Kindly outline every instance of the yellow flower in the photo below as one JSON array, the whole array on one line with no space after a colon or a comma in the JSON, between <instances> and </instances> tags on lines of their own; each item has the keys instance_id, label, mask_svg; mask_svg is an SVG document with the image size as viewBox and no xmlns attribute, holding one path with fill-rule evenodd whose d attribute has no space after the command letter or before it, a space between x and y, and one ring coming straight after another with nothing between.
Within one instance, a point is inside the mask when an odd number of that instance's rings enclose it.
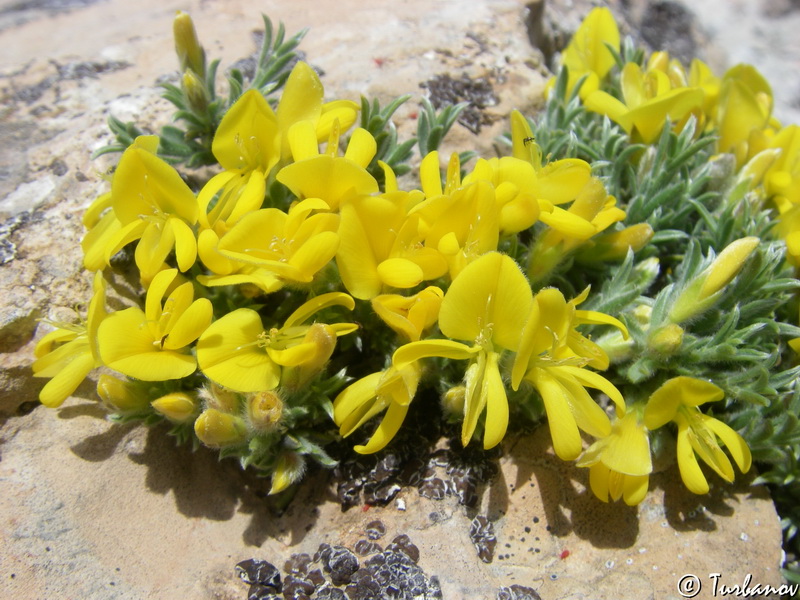
<instances>
[{"instance_id":1,"label":"yellow flower","mask_svg":"<svg viewBox=\"0 0 800 600\"><path fill-rule=\"evenodd\" d=\"M343 100L323 104L323 87L317 75L309 65L301 61L296 64L286 81L277 110L273 111L261 93L255 89L245 92L223 117L212 144L212 152L225 171L210 179L199 194L200 222L203 229L213 228L220 237L244 215L261 207L264 200L266 181L274 167L286 163L291 155L289 140L291 127L302 121L304 129L309 129L315 141L328 138L336 121L346 130L356 119L358 104ZM213 208L208 208L216 197Z\"/></svg>"},{"instance_id":2,"label":"yellow flower","mask_svg":"<svg viewBox=\"0 0 800 600\"><path fill-rule=\"evenodd\" d=\"M575 306L586 298L589 290L567 303L562 293L554 288L546 288L535 295L522 332L520 344L513 364L511 381L513 389L518 389L523 380L531 382L542 397L547 415L555 453L564 460L573 460L581 453L582 445L579 429L597 438L607 437L611 431L609 419L601 407L592 400L585 387L603 390L616 405L619 412L624 414L624 400L615 386L599 374L586 370L585 365L604 370L608 365L608 357L602 349L575 329L578 324L606 324L619 328L627 337L627 330L618 320L599 312L578 310Z\"/></svg>"},{"instance_id":3,"label":"yellow flower","mask_svg":"<svg viewBox=\"0 0 800 600\"><path fill-rule=\"evenodd\" d=\"M721 448L720 442L726 446L741 471L746 474L752 463L751 453L744 439L729 426L714 418L700 412L698 406L723 399L725 392L712 383L691 377L679 376L668 380L649 397L644 414L644 421L649 430L653 430L673 420L678 426L677 447L678 464L682 479L689 490L697 494L706 494L709 490L708 483L698 463L698 456L728 483L734 481L734 472L730 461Z\"/></svg>"},{"instance_id":4,"label":"yellow flower","mask_svg":"<svg viewBox=\"0 0 800 600\"><path fill-rule=\"evenodd\" d=\"M188 348L210 323L212 316L212 306L208 299L202 298L195 300L192 282L185 282L177 285L161 303L168 291L180 281L177 269L169 269L160 272L154 277L146 296L144 311L135 306L109 315L98 328L97 337L100 355L107 366L133 378L149 381L159 381L186 377L196 370L197 362Z\"/></svg>"},{"instance_id":5,"label":"yellow flower","mask_svg":"<svg viewBox=\"0 0 800 600\"><path fill-rule=\"evenodd\" d=\"M485 180L478 180L462 185L460 174L460 165L457 153L451 156L444 189L441 182L437 152L431 152L423 160L420 166L420 180L426 200L415 206L409 213L419 217L426 247L436 249L447 261L450 276L453 280L464 267L485 253L496 250L499 239L499 224L493 184Z\"/></svg>"},{"instance_id":6,"label":"yellow flower","mask_svg":"<svg viewBox=\"0 0 800 600\"><path fill-rule=\"evenodd\" d=\"M414 287L423 281L437 278L447 273L448 263L437 249L424 246L419 215L408 215L409 211L423 198L420 192L391 191L377 196L360 196L348 200L340 206L340 222L338 231L340 243L336 259L343 285L355 298L370 299L381 293L386 287L406 289Z\"/></svg>"},{"instance_id":7,"label":"yellow flower","mask_svg":"<svg viewBox=\"0 0 800 600\"><path fill-rule=\"evenodd\" d=\"M624 498L625 503L631 506L639 504L643 500L648 488L649 474L653 472L648 433L640 419L639 411L635 409L614 420L609 435L593 443L583 454L576 464L580 467L588 467L590 471L590 486L595 495L604 502L608 502L610 498L615 501Z\"/></svg>"},{"instance_id":8,"label":"yellow flower","mask_svg":"<svg viewBox=\"0 0 800 600\"><path fill-rule=\"evenodd\" d=\"M599 179L591 178L583 187L568 209L564 210L545 201L540 201L541 212L538 219L549 227L538 237L530 255L529 262L528 275L532 282L544 281L566 257L585 244L596 234L603 231L613 224L625 218L626 213L616 206L616 199L608 194Z\"/></svg>"},{"instance_id":9,"label":"yellow flower","mask_svg":"<svg viewBox=\"0 0 800 600\"><path fill-rule=\"evenodd\" d=\"M739 168L755 153L751 147L763 129L769 124L773 105L772 92L768 83L754 67L741 63L729 69L722 78L717 115L718 146L719 152L729 152L735 155Z\"/></svg>"},{"instance_id":10,"label":"yellow flower","mask_svg":"<svg viewBox=\"0 0 800 600\"><path fill-rule=\"evenodd\" d=\"M45 335L37 344L34 351L36 359L32 366L34 376L50 378L38 396L42 404L51 408L59 407L68 396L72 394L93 368L102 364L97 347L97 331L106 314L105 305L105 294L106 284L101 272L97 272L93 281L94 294L90 302L85 323L74 325L63 323L53 323L58 329Z\"/></svg>"},{"instance_id":11,"label":"yellow flower","mask_svg":"<svg viewBox=\"0 0 800 600\"><path fill-rule=\"evenodd\" d=\"M600 80L604 78L616 63L609 46L619 53L620 48L620 35L614 18L610 10L605 7L594 7L582 22L574 34L562 55L562 64L568 68L568 92L573 89L581 77L588 76L582 85L580 92L582 97L587 93L598 88ZM554 81L548 82L548 88L552 87Z\"/></svg>"},{"instance_id":12,"label":"yellow flower","mask_svg":"<svg viewBox=\"0 0 800 600\"><path fill-rule=\"evenodd\" d=\"M338 156L339 130L339 122L333 123L325 154L319 154L316 132L312 123L308 121L300 121L289 129L289 142L295 162L281 169L276 175L276 179L288 187L299 199L316 198L325 202L331 210L336 211L343 201L363 195L370 195L379 191L378 183L366 170L377 149L377 144L371 134L363 128L356 129L350 139L344 156Z\"/></svg>"},{"instance_id":13,"label":"yellow flower","mask_svg":"<svg viewBox=\"0 0 800 600\"><path fill-rule=\"evenodd\" d=\"M148 283L161 270L167 256L173 251L180 271L187 271L196 261L197 247L192 227L197 221L197 206L195 196L175 169L155 155L159 139L155 136L140 136L123 154L112 180L111 203L115 216L121 227L108 241L105 251L105 263L109 262L111 257L128 244L138 240L135 252L135 260L143 280Z\"/></svg>"},{"instance_id":14,"label":"yellow flower","mask_svg":"<svg viewBox=\"0 0 800 600\"><path fill-rule=\"evenodd\" d=\"M498 444L504 436L508 425L509 412L506 393L499 367L501 355L506 350L517 351L520 335L530 310L532 295L528 282L512 258L495 252L488 252L467 265L453 281L443 299L439 316L439 326L442 333L449 338L468 341L471 345L449 340L425 340L410 343L400 347L393 356L393 367L400 368L423 358L436 356L470 361L465 373L465 403L461 442L465 447L472 437L480 417L485 410L484 448L491 448Z\"/></svg>"},{"instance_id":15,"label":"yellow flower","mask_svg":"<svg viewBox=\"0 0 800 600\"><path fill-rule=\"evenodd\" d=\"M424 332L429 329L437 322L443 295L441 288L430 286L414 295L407 297L396 294L381 295L372 299L371 305L376 314L390 327L397 333L409 341L418 341Z\"/></svg>"},{"instance_id":16,"label":"yellow flower","mask_svg":"<svg viewBox=\"0 0 800 600\"><path fill-rule=\"evenodd\" d=\"M197 358L200 368L207 377L218 384L239 392L258 392L272 390L280 383L281 367L297 367L317 360L319 349L316 341L307 341L306 336L310 326L302 324L318 312L330 306L344 306L350 310L354 309L354 301L349 295L335 292L313 298L302 305L290 315L281 327L275 327L265 330L260 314L250 308L242 308L232 311L210 325L199 338L197 345ZM337 323L330 326L338 337L353 332L358 326L348 323Z\"/></svg>"},{"instance_id":17,"label":"yellow flower","mask_svg":"<svg viewBox=\"0 0 800 600\"><path fill-rule=\"evenodd\" d=\"M198 248L202 261L214 274L198 276L198 281L207 286L235 285L249 283L268 293L278 290L288 283L303 284L310 283L318 271L327 265L335 254L339 244L337 231L340 216L327 212L311 213L316 210L328 208L321 200L309 199L294 205L287 214L276 208L262 209L246 214L220 239L213 230L204 230L198 238Z\"/></svg>"},{"instance_id":18,"label":"yellow flower","mask_svg":"<svg viewBox=\"0 0 800 600\"><path fill-rule=\"evenodd\" d=\"M421 373L420 365L415 361L398 368L393 366L381 372L371 374L353 383L340 393L334 401L334 421L340 428L340 435L347 437L368 420L381 412L386 411L379 425L370 439L365 445L358 445L353 449L362 454L374 453L385 447L394 437L402 424L417 389Z\"/></svg>"},{"instance_id":19,"label":"yellow flower","mask_svg":"<svg viewBox=\"0 0 800 600\"><path fill-rule=\"evenodd\" d=\"M704 96L702 88L681 87L674 88L668 74L656 68L643 73L638 63L627 63L622 71L621 80L623 102L604 91L596 90L587 95L583 102L587 109L607 116L618 124L635 140L650 144L656 141L668 118L680 130L692 114L702 114Z\"/></svg>"}]
</instances>

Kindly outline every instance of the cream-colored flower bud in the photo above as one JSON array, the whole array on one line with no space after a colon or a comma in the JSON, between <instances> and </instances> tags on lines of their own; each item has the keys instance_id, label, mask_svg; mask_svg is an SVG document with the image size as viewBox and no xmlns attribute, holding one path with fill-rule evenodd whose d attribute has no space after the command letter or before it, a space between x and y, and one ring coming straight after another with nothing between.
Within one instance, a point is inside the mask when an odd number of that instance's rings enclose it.
<instances>
[{"instance_id":1,"label":"cream-colored flower bud","mask_svg":"<svg viewBox=\"0 0 800 600\"><path fill-rule=\"evenodd\" d=\"M205 53L199 42L193 22L189 14L178 10L173 25L173 29L176 53L178 57L181 71L185 72L187 68L192 70L201 78L205 78Z\"/></svg>"},{"instance_id":2,"label":"cream-colored flower bud","mask_svg":"<svg viewBox=\"0 0 800 600\"><path fill-rule=\"evenodd\" d=\"M101 374L97 383L97 392L103 403L108 409L114 412L124 413L133 413L141 411L147 408L150 403L144 391L129 382L108 374Z\"/></svg>"},{"instance_id":3,"label":"cream-colored flower bud","mask_svg":"<svg viewBox=\"0 0 800 600\"><path fill-rule=\"evenodd\" d=\"M198 394L205 408L213 408L223 412L234 414L238 414L241 409L240 394L234 391L223 387L210 381L207 385L199 390Z\"/></svg>"},{"instance_id":4,"label":"cream-colored flower bud","mask_svg":"<svg viewBox=\"0 0 800 600\"><path fill-rule=\"evenodd\" d=\"M264 431L273 430L281 420L283 411L283 402L279 395L274 391L265 391L252 394L247 399L247 417L252 427L257 430Z\"/></svg>"},{"instance_id":5,"label":"cream-colored flower bud","mask_svg":"<svg viewBox=\"0 0 800 600\"><path fill-rule=\"evenodd\" d=\"M207 446L217 448L242 443L247 439L247 428L244 420L239 417L213 409L206 409L196 420L194 424L195 433L202 443Z\"/></svg>"},{"instance_id":6,"label":"cream-colored flower bud","mask_svg":"<svg viewBox=\"0 0 800 600\"><path fill-rule=\"evenodd\" d=\"M192 395L182 392L175 392L161 397L151 402L153 409L174 423L182 423L191 420L196 413L199 407L199 403Z\"/></svg>"}]
</instances>

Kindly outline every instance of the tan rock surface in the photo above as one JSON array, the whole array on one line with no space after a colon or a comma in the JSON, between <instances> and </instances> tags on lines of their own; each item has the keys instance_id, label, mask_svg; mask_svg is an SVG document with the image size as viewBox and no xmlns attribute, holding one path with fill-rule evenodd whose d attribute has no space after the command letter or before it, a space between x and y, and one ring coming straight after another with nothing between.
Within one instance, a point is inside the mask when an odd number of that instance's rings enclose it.
<instances>
[{"instance_id":1,"label":"tan rock surface","mask_svg":"<svg viewBox=\"0 0 800 600\"><path fill-rule=\"evenodd\" d=\"M763 488L716 488L707 499L676 491L674 470L653 478L653 490L639 509L598 503L586 490L586 476L553 458L542 435L515 444L504 461L503 475L486 491L478 509L468 511L449 498L439 502L423 499L411 488L400 493L406 505L341 512L330 488L310 481L284 516L270 514L263 499L267 483L206 451L176 448L163 429L148 430L106 422L89 381L59 410L34 408L42 382L29 377L33 340L42 333L36 318L74 319L71 307L88 300L89 280L80 269L81 213L108 186L98 177L114 159L89 160L90 152L110 141L104 122L109 113L155 127L165 124L169 107L154 88L155 79L174 70L170 21L177 8L191 11L210 54L223 58L223 67L254 50L249 31L259 28L261 10L286 23L289 33L310 25L311 32L301 46L312 63L322 69L329 96L357 99L362 92L385 100L403 92L422 93L418 84L441 72L488 77L502 102L488 112L502 118L513 106L526 111L536 104L542 81L538 55L527 42L522 1L432 2L409 0L388 5L346 0L329 4L337 10L319 10L320 2L120 1L62 3L68 10L0 12L0 97L4 98L0 114L0 217L12 216L0 228L0 387L0 596L18 599L230 599L246 597L246 587L232 575L235 562L255 556L281 564L293 551L313 552L321 542L351 546L362 537L365 523L378 517L387 523L387 538L403 531L420 547L422 568L440 577L444 599L493 598L499 586L520 583L537 589L543 598L670 598L682 573L697 573L708 586L707 572L722 572L724 583L739 583L747 571L757 583L779 585L780 531L775 512ZM492 564L481 563L469 540L469 525L476 512L490 516L499 541ZM459 127L448 144L489 153L504 123L500 120L477 136ZM413 132L410 105L399 113L398 124Z\"/></svg>"}]
</instances>

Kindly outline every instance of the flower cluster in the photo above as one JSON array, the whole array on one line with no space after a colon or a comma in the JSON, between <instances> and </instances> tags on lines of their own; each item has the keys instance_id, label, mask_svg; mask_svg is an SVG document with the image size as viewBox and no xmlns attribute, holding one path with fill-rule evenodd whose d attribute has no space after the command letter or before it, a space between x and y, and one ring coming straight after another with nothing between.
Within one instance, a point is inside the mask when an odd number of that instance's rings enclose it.
<instances>
[{"instance_id":1,"label":"flower cluster","mask_svg":"<svg viewBox=\"0 0 800 600\"><path fill-rule=\"evenodd\" d=\"M124 148L107 192L85 213L84 266L96 275L85 325L57 324L36 346L35 375L50 378L40 394L42 404L58 407L93 369L100 369L97 394L119 419L169 420L176 435L206 444L271 474L274 494L300 480L308 458L331 466L324 444L359 433L358 453L377 453L394 440L412 407L438 398L443 418L460 424L460 443L496 447L516 420L546 418L556 456L588 468L590 487L601 500L643 501L654 466L672 447L685 485L699 495L711 488L700 461L725 481L734 481L732 461L745 473L754 458L739 429L758 443L763 434L751 424L754 409L764 422L782 426L797 374L788 347L799 347L800 331L786 312L798 283L791 267L800 255L800 154L794 126L782 128L771 115L771 89L753 67L741 65L718 78L699 60L687 68L661 51L645 59L624 46L608 9L593 9L563 54L563 67L548 87L547 111L534 123L515 110L510 116L509 155L462 164L457 154L441 158L430 137L420 140L419 180L401 185L409 144L398 145L389 110L347 100L325 101L322 83L312 67L301 61L283 74L284 56L260 66L253 86L233 77L230 102L214 97L213 74L186 14L177 15L175 31L183 85L167 89L188 127L181 146L171 128L158 136L117 137ZM139 304L112 312L106 299L119 268L133 269L143 290ZM217 169L208 180L192 186L176 166L181 155L190 166L206 161ZM419 137L437 115L430 109Z\"/></svg>"}]
</instances>

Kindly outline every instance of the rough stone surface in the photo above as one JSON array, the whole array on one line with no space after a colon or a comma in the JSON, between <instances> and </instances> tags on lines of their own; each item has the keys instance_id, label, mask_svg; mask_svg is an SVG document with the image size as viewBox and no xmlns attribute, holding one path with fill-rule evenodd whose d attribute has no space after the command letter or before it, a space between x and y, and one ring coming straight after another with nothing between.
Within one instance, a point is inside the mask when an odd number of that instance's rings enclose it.
<instances>
[{"instance_id":1,"label":"rough stone surface","mask_svg":"<svg viewBox=\"0 0 800 600\"><path fill-rule=\"evenodd\" d=\"M438 577L443 599L485 598L532 589L543 598L671 598L683 571L724 573L723 583L734 585L750 572L757 583L779 585L780 529L771 503L763 488L716 486L708 497L694 497L678 485L675 468L653 476L650 495L638 509L598 503L587 489L586 474L554 458L543 430L529 439L509 443L498 477L436 500L404 487L387 506L341 510L334 485L303 485L287 511L278 515L266 499L267 482L208 451L178 448L164 430L109 423L94 399L93 382L88 380L60 410L45 410L35 400L43 381L30 378L33 345L47 329L40 317L70 321L85 311L91 280L80 268L81 213L108 185L101 179L114 158L89 159L90 153L111 141L104 123L109 114L158 128L167 122L169 105L158 96L155 80L174 71L170 22L176 8L191 11L208 52L228 64L254 51L249 31L259 28L261 10L286 23L289 32L312 27L301 48L322 72L328 95L356 99L362 93L385 100L404 92L427 93L419 85L440 76L486 80L498 102L482 109L480 136L458 125L444 150L473 148L489 156L511 107L530 112L539 103L545 57L527 41L537 3L517 0L365 2L341 0L332 12L309 0L279 2L192 0L69 0L30 2L0 1L0 10L0 375L0 587L3 596L20 600L79 598L87 600L194 599L234 600L248 595L232 566L253 557L278 565L291 561L297 577L315 581L321 576L309 559L322 543L349 548L380 538L371 553L392 545L418 556L421 569ZM800 18L795 1L719 1L695 3L694 45L721 66L744 60L757 64L775 86L778 117L792 120L800 89L797 70L788 67L800 54L795 34ZM549 2L540 21L556 51L591 3L587 0ZM496 540L492 562L482 562L470 539L470 524L480 514L491 524ZM620 0L610 3L634 34L654 1ZM414 132L413 104L397 113L400 131Z\"/></svg>"}]
</instances>

